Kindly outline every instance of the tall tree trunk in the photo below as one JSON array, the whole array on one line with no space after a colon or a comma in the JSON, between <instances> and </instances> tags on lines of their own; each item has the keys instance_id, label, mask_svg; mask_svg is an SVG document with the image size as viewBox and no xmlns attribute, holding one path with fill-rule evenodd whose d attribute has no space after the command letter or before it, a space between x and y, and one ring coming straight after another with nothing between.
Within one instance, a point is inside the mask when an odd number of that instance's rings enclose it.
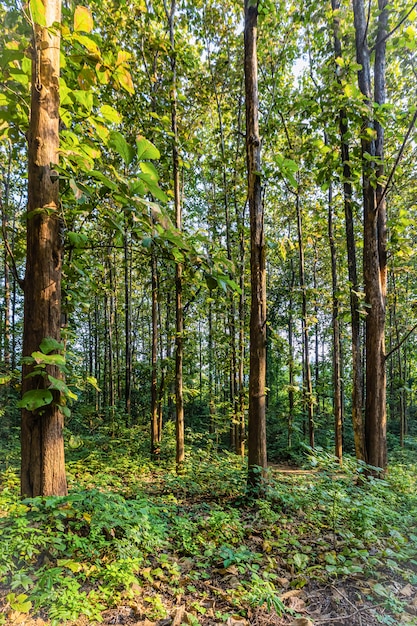
<instances>
[{"instance_id":1,"label":"tall tree trunk","mask_svg":"<svg viewBox=\"0 0 417 626\"><path fill-rule=\"evenodd\" d=\"M309 348L309 332L307 316L307 298L305 276L304 248L302 222L302 213L300 204L299 193L297 193L296 200L297 226L299 255L299 269L300 285L302 296L302 316L303 350L304 391L307 413L307 417L309 440L309 444L313 450L315 445L313 395Z\"/></svg>"},{"instance_id":2,"label":"tall tree trunk","mask_svg":"<svg viewBox=\"0 0 417 626\"><path fill-rule=\"evenodd\" d=\"M336 245L334 236L333 195L332 185L330 185L328 203L328 229L331 258L332 288L332 321L333 343L333 399L334 425L335 447L335 455L339 462L342 462L343 449L342 432L342 401L341 378L341 350L340 337L339 314L339 304L338 295L339 287L338 283Z\"/></svg>"},{"instance_id":3,"label":"tall tree trunk","mask_svg":"<svg viewBox=\"0 0 417 626\"><path fill-rule=\"evenodd\" d=\"M294 418L294 404L295 406L294 397L295 382L294 363L294 331L293 308L293 294L295 283L295 275L293 259L291 257L291 274L289 296L288 334L288 350L289 348L288 361L289 374L288 397L289 409L287 439L288 448L291 448L292 444L292 438Z\"/></svg>"},{"instance_id":4,"label":"tall tree trunk","mask_svg":"<svg viewBox=\"0 0 417 626\"><path fill-rule=\"evenodd\" d=\"M28 137L28 202L26 271L24 285L24 309L23 356L27 357L38 350L43 339L47 337L60 341L61 315L61 272L62 262L61 221L59 215L59 190L58 177L51 166L58 161L59 135L59 88L60 30L51 26L61 21L61 6L59 0L42 0L45 8L46 27L34 25L31 98L31 110ZM29 497L67 494L63 433L63 416L59 407L59 393L54 391L54 401L43 407L41 412L22 409L21 447L21 494ZM39 377L29 377L32 367L24 364L23 369L22 394L47 386L46 379ZM58 378L60 373L55 366L47 366L48 373Z\"/></svg>"},{"instance_id":5,"label":"tall tree trunk","mask_svg":"<svg viewBox=\"0 0 417 626\"><path fill-rule=\"evenodd\" d=\"M341 155L343 170L343 188L348 264L348 273L350 288L351 332L352 360L352 419L356 458L364 461L366 457L364 424L362 413L362 370L361 347L361 330L358 293L359 289L353 216L353 211L350 157L349 145L346 138L348 133L347 114L343 108L339 113L339 129L341 145ZM334 44L335 58L342 58L342 50L340 36L340 19L338 13L340 9L340 0L332 0Z\"/></svg>"},{"instance_id":6,"label":"tall tree trunk","mask_svg":"<svg viewBox=\"0 0 417 626\"><path fill-rule=\"evenodd\" d=\"M183 281L182 276L183 270L182 263L176 263L175 272L176 300L176 360L175 383L176 409L176 456L177 470L181 467L185 459L184 440L184 412L183 389L183 340L184 328L182 295ZM182 229L182 211L180 191L180 180L177 115L177 72L174 27L175 23L176 0L171 0L171 5L169 10L167 0L163 0L168 23L171 48L170 56L172 76L171 91L171 128L173 136L172 141L173 174L174 190L175 222L177 230Z\"/></svg>"},{"instance_id":7,"label":"tall tree trunk","mask_svg":"<svg viewBox=\"0 0 417 626\"><path fill-rule=\"evenodd\" d=\"M244 33L244 51L246 122L246 142L248 185L248 198L250 217L251 249L250 261L251 271L250 350L249 401L248 443L248 484L257 489L261 488L262 478L259 468L266 469L267 462L266 439L266 409L265 400L266 390L265 386L266 372L266 281L264 226L264 212L261 187L261 142L259 133L258 114L257 40L258 1L245 0Z\"/></svg>"},{"instance_id":8,"label":"tall tree trunk","mask_svg":"<svg viewBox=\"0 0 417 626\"><path fill-rule=\"evenodd\" d=\"M158 456L159 446L159 431L158 408L157 377L157 361L158 339L158 305L157 298L158 294L157 283L157 262L154 247L152 243L151 256L151 275L152 297L152 343L151 366L151 456L153 460Z\"/></svg>"},{"instance_id":9,"label":"tall tree trunk","mask_svg":"<svg viewBox=\"0 0 417 626\"><path fill-rule=\"evenodd\" d=\"M131 405L132 360L131 331L131 256L129 252L129 241L126 227L124 235L124 296L125 318L125 391L125 408L128 424L130 420Z\"/></svg>"},{"instance_id":10,"label":"tall tree trunk","mask_svg":"<svg viewBox=\"0 0 417 626\"><path fill-rule=\"evenodd\" d=\"M364 248L363 253L365 298L368 306L366 321L366 363L365 434L367 461L370 465L385 469L387 462L386 435L386 384L385 361L385 306L386 284L386 241L385 226L386 220L385 201L380 188L375 191L372 180L372 175L381 175L383 165L375 165L374 157L383 158L383 134L380 124L373 125L370 58L367 42L367 33L368 27L363 0L353 0L357 63L362 67L358 72L358 83L368 109L368 114L363 117L363 126L361 136L364 221ZM374 73L375 81L375 96L381 104L385 99L385 44L384 39L387 21L386 0L379 0L380 12L378 26ZM376 145L372 138L375 129L377 133Z\"/></svg>"}]
</instances>

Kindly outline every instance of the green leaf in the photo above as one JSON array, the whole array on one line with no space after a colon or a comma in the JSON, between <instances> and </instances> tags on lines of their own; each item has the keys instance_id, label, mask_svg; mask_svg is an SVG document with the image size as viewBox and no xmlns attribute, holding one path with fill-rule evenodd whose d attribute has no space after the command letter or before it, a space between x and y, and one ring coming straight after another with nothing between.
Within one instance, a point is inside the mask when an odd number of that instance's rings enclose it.
<instances>
[{"instance_id":1,"label":"green leaf","mask_svg":"<svg viewBox=\"0 0 417 626\"><path fill-rule=\"evenodd\" d=\"M49 337L45 337L42 341L40 345L40 349L42 353L46 355L53 351L54 350L63 350L64 348L64 344L59 342L53 338Z\"/></svg>"},{"instance_id":2,"label":"green leaf","mask_svg":"<svg viewBox=\"0 0 417 626\"><path fill-rule=\"evenodd\" d=\"M31 356L32 356L36 363L39 364L54 365L58 367L65 366L66 362L64 356L59 354L52 354L54 355L49 354L47 355L41 352L33 352Z\"/></svg>"},{"instance_id":3,"label":"green leaf","mask_svg":"<svg viewBox=\"0 0 417 626\"><path fill-rule=\"evenodd\" d=\"M139 164L142 172L148 175L153 181L157 182L159 178L158 172L153 164L154 163L146 162L142 162Z\"/></svg>"},{"instance_id":4,"label":"green leaf","mask_svg":"<svg viewBox=\"0 0 417 626\"><path fill-rule=\"evenodd\" d=\"M127 142L121 133L117 131L111 131L110 134L109 146L119 154L127 165L131 163L134 157L134 150Z\"/></svg>"},{"instance_id":5,"label":"green leaf","mask_svg":"<svg viewBox=\"0 0 417 626\"><path fill-rule=\"evenodd\" d=\"M100 392L101 390L98 385L97 379L93 376L87 376L86 378L86 382L92 386L93 386L93 388Z\"/></svg>"},{"instance_id":6,"label":"green leaf","mask_svg":"<svg viewBox=\"0 0 417 626\"><path fill-rule=\"evenodd\" d=\"M104 105L100 107L100 112L104 119L107 121L112 122L110 123L120 124L122 120L122 116L112 107L108 105Z\"/></svg>"},{"instance_id":7,"label":"green leaf","mask_svg":"<svg viewBox=\"0 0 417 626\"><path fill-rule=\"evenodd\" d=\"M134 87L132 78L130 72L123 66L119 66L114 75L117 80L122 88L130 94L134 94Z\"/></svg>"},{"instance_id":8,"label":"green leaf","mask_svg":"<svg viewBox=\"0 0 417 626\"><path fill-rule=\"evenodd\" d=\"M20 408L24 408L29 411L34 411L44 406L48 405L52 402L53 398L51 391L46 389L47 390L32 390L25 393L22 398L16 405Z\"/></svg>"},{"instance_id":9,"label":"green leaf","mask_svg":"<svg viewBox=\"0 0 417 626\"><path fill-rule=\"evenodd\" d=\"M160 159L160 153L158 149L149 141L144 137L139 134L136 141L137 149L137 156L138 160L145 159Z\"/></svg>"},{"instance_id":10,"label":"green leaf","mask_svg":"<svg viewBox=\"0 0 417 626\"><path fill-rule=\"evenodd\" d=\"M56 378L48 374L48 378L51 384L49 388L52 389L57 390L68 398L75 400L77 400L77 395L71 391L64 381Z\"/></svg>"},{"instance_id":11,"label":"green leaf","mask_svg":"<svg viewBox=\"0 0 417 626\"><path fill-rule=\"evenodd\" d=\"M46 25L46 17L45 6L41 0L30 0L29 5L31 15L34 22L40 26L45 27Z\"/></svg>"},{"instance_id":12,"label":"green leaf","mask_svg":"<svg viewBox=\"0 0 417 626\"><path fill-rule=\"evenodd\" d=\"M79 32L91 32L94 25L92 16L90 11L87 7L81 6L77 6L75 10L74 19L74 31Z\"/></svg>"}]
</instances>

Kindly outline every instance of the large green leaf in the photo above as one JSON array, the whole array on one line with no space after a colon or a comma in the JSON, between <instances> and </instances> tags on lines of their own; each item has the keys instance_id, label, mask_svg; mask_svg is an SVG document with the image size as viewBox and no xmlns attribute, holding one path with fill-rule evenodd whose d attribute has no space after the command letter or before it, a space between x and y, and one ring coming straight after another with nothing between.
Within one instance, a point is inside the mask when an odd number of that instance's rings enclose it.
<instances>
[{"instance_id":1,"label":"large green leaf","mask_svg":"<svg viewBox=\"0 0 417 626\"><path fill-rule=\"evenodd\" d=\"M46 26L46 19L45 6L42 0L30 0L29 5L32 18L35 23L42 27Z\"/></svg>"},{"instance_id":2,"label":"large green leaf","mask_svg":"<svg viewBox=\"0 0 417 626\"><path fill-rule=\"evenodd\" d=\"M56 340L56 339L49 337L45 337L42 341L40 345L40 349L43 354L48 354L54 350L62 350L64 349L64 345Z\"/></svg>"},{"instance_id":3,"label":"large green leaf","mask_svg":"<svg viewBox=\"0 0 417 626\"><path fill-rule=\"evenodd\" d=\"M58 367L65 366L66 361L64 356L59 354L45 354L37 351L32 353L32 357L35 361L35 362L39 364L43 363L47 365L54 365Z\"/></svg>"},{"instance_id":4,"label":"large green leaf","mask_svg":"<svg viewBox=\"0 0 417 626\"><path fill-rule=\"evenodd\" d=\"M35 410L48 405L52 402L53 398L52 392L47 389L45 390L32 390L25 393L22 398L16 405L20 408L24 408L29 411L35 411Z\"/></svg>"},{"instance_id":5,"label":"large green leaf","mask_svg":"<svg viewBox=\"0 0 417 626\"><path fill-rule=\"evenodd\" d=\"M90 11L87 7L81 6L77 6L75 10L74 19L74 31L79 32L91 32L94 25L92 16Z\"/></svg>"},{"instance_id":6,"label":"large green leaf","mask_svg":"<svg viewBox=\"0 0 417 626\"><path fill-rule=\"evenodd\" d=\"M129 145L121 133L117 131L111 131L110 134L109 146L119 154L127 165L131 163L134 157L135 153L134 149Z\"/></svg>"},{"instance_id":7,"label":"large green leaf","mask_svg":"<svg viewBox=\"0 0 417 626\"><path fill-rule=\"evenodd\" d=\"M50 389L58 390L61 393L68 398L75 400L77 399L77 395L71 391L69 387L65 383L64 381L56 378L48 374L48 378L50 382Z\"/></svg>"},{"instance_id":8,"label":"large green leaf","mask_svg":"<svg viewBox=\"0 0 417 626\"><path fill-rule=\"evenodd\" d=\"M138 160L145 159L160 159L160 153L158 149L149 141L145 137L138 135L136 140L137 150L137 156Z\"/></svg>"}]
</instances>

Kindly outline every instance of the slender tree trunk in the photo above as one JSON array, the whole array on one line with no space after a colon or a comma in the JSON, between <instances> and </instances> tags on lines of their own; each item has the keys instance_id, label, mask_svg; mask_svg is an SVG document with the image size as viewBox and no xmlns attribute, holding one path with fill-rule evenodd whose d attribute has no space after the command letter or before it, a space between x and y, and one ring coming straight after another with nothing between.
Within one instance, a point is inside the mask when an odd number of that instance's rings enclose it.
<instances>
[{"instance_id":1,"label":"slender tree trunk","mask_svg":"<svg viewBox=\"0 0 417 626\"><path fill-rule=\"evenodd\" d=\"M339 287L338 282L336 245L334 236L333 195L332 185L330 185L328 203L328 229L331 258L332 288L332 320L333 342L333 402L334 422L335 444L335 455L339 462L342 463L343 448L342 433L342 401L341 378L341 355L339 317L339 304L338 295Z\"/></svg>"},{"instance_id":2,"label":"slender tree trunk","mask_svg":"<svg viewBox=\"0 0 417 626\"><path fill-rule=\"evenodd\" d=\"M183 389L183 339L184 329L182 295L183 281L182 276L183 268L181 263L176 263L175 274L176 296L176 361L175 384L176 408L176 456L177 470L181 467L185 459L184 440L184 412ZM171 69L172 73L171 94L171 128L173 135L172 148L174 191L175 223L178 230L182 229L182 211L180 189L180 180L177 115L177 72L174 30L176 6L176 0L171 0L171 6L168 10L167 0L163 0L168 23L171 48Z\"/></svg>"},{"instance_id":3,"label":"slender tree trunk","mask_svg":"<svg viewBox=\"0 0 417 626\"><path fill-rule=\"evenodd\" d=\"M307 411L307 418L309 438L309 444L313 450L315 444L314 437L314 418L313 395L309 348L309 333L307 315L307 300L305 276L304 248L302 222L302 215L299 197L299 193L297 193L296 202L297 224L299 255L299 266L300 286L302 294L302 327L304 352L303 356L304 372L304 388L305 400Z\"/></svg>"},{"instance_id":4,"label":"slender tree trunk","mask_svg":"<svg viewBox=\"0 0 417 626\"><path fill-rule=\"evenodd\" d=\"M294 418L294 392L295 384L294 361L294 331L293 308L293 294L295 283L295 275L293 259L291 257L291 275L289 295L289 305L288 328L288 345L289 353L288 357L289 379L288 395L289 409L287 439L288 448L291 448L292 444L292 438Z\"/></svg>"},{"instance_id":5,"label":"slender tree trunk","mask_svg":"<svg viewBox=\"0 0 417 626\"><path fill-rule=\"evenodd\" d=\"M262 478L258 468L265 470L267 463L266 440L266 407L265 403L266 391L265 385L266 371L266 279L264 229L264 212L261 185L261 142L259 133L258 114L257 42L258 1L245 0L244 41L244 58L246 109L246 141L248 184L248 199L250 216L251 250L250 262L251 268L250 353L249 400L248 445L248 485L260 489Z\"/></svg>"},{"instance_id":6,"label":"slender tree trunk","mask_svg":"<svg viewBox=\"0 0 417 626\"><path fill-rule=\"evenodd\" d=\"M131 392L132 370L132 357L131 334L131 256L129 253L129 244L127 230L125 230L124 239L124 295L125 317L125 409L127 416L128 424L130 420L131 410Z\"/></svg>"},{"instance_id":7,"label":"slender tree trunk","mask_svg":"<svg viewBox=\"0 0 417 626\"><path fill-rule=\"evenodd\" d=\"M386 221L385 201L380 190L375 191L372 181L372 174L381 175L383 165L374 165L373 157L383 158L383 134L381 125L372 123L372 102L370 62L367 41L367 22L363 0L353 0L357 61L361 68L358 72L358 83L368 108L368 115L364 117L361 141L363 177L364 235L364 278L365 296L368 307L366 321L366 371L365 436L368 464L385 469L387 462L386 435L386 396L385 343L386 247L385 225ZM386 32L387 14L385 6L387 0L379 0L380 12L378 26L374 73L375 83L375 97L380 104L385 100L385 43L383 39ZM377 134L376 144L370 137L375 129Z\"/></svg>"},{"instance_id":8,"label":"slender tree trunk","mask_svg":"<svg viewBox=\"0 0 417 626\"><path fill-rule=\"evenodd\" d=\"M58 177L50 165L58 162L59 134L59 87L60 31L51 26L61 21L61 8L59 0L44 0L46 27L34 25L30 122L28 136L28 202L26 271L24 286L24 309L23 356L27 357L38 350L43 339L48 336L60 342L61 314L61 277L62 257L61 230L59 211L59 190ZM29 497L67 494L63 433L63 416L59 407L59 393L54 392L54 401L43 407L41 412L22 410L21 447L21 494ZM47 385L46 379L39 377L28 377L32 367L23 365L22 394ZM56 367L48 366L48 373L57 378L61 375Z\"/></svg>"},{"instance_id":9,"label":"slender tree trunk","mask_svg":"<svg viewBox=\"0 0 417 626\"><path fill-rule=\"evenodd\" d=\"M352 176L350 162L349 145L346 138L348 133L347 114L343 108L339 113L339 128L341 144L341 154L343 169L343 186L348 265L348 272L350 288L351 332L352 358L352 420L354 436L356 458L362 460L366 459L364 424L362 414L362 372L360 318L358 293L359 289L353 216L352 187L351 180ZM340 0L332 0L334 42L335 58L342 58L342 50L340 36L340 19L338 13L340 6Z\"/></svg>"},{"instance_id":10,"label":"slender tree trunk","mask_svg":"<svg viewBox=\"0 0 417 626\"><path fill-rule=\"evenodd\" d=\"M158 305L157 298L158 294L157 283L157 262L153 243L152 245L151 256L151 274L152 296L152 328L151 381L151 455L154 460L158 456L159 448L158 398L157 387L157 361L158 339Z\"/></svg>"}]
</instances>

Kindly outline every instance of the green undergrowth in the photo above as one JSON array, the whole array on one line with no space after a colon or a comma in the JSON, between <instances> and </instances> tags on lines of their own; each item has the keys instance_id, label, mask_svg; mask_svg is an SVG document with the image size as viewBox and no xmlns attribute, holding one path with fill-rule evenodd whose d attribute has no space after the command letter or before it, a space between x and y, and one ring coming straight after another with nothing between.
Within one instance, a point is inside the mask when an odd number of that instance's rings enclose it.
<instances>
[{"instance_id":1,"label":"green undergrowth","mask_svg":"<svg viewBox=\"0 0 417 626\"><path fill-rule=\"evenodd\" d=\"M19 615L41 616L55 625L74 622L94 624L102 621L107 611L118 606L129 606L137 618L156 622L167 617L179 600L187 605L188 623L226 623L231 614L246 617L256 606L279 615L296 612L287 601L288 591L349 579L364 587L364 595L384 609L378 616L382 623L396 624L407 608L406 599L395 591L402 587L417 588L417 492L415 484L416 466L402 461L393 463L386 479L365 478L354 462L348 460L342 469L336 468L332 459L324 454L309 458L310 471L300 474L270 472L265 497L257 500L246 496L245 463L229 453L219 454L196 448L189 452L182 474L178 475L168 457L155 465L121 440L114 439L100 448L83 441L73 442L68 452L69 496L19 500L17 471L10 467L1 474L0 509L1 550L0 555L0 624L18 623Z\"/></svg>"}]
</instances>

